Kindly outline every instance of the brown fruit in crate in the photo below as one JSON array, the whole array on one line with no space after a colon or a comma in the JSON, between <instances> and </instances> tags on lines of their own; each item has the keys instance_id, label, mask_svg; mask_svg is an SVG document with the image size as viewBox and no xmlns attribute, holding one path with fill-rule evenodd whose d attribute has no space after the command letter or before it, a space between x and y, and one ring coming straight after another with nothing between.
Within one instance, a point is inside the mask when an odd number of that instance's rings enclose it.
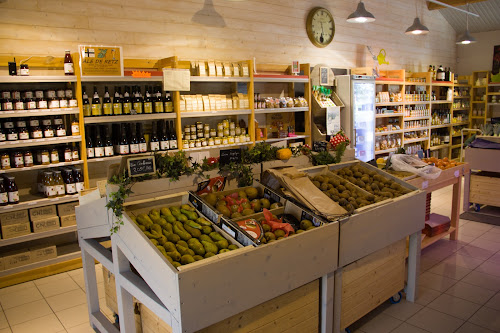
<instances>
[{"instance_id":1,"label":"brown fruit in crate","mask_svg":"<svg viewBox=\"0 0 500 333\"><path fill-rule=\"evenodd\" d=\"M248 187L250 188L246 188L245 191L246 194L248 199L251 200L257 198L259 193L257 189L253 187Z\"/></svg>"},{"instance_id":2,"label":"brown fruit in crate","mask_svg":"<svg viewBox=\"0 0 500 333\"><path fill-rule=\"evenodd\" d=\"M313 224L310 220L308 220L305 219L300 221L300 227L302 230L306 230L310 227L314 225Z\"/></svg>"},{"instance_id":3,"label":"brown fruit in crate","mask_svg":"<svg viewBox=\"0 0 500 333\"><path fill-rule=\"evenodd\" d=\"M242 213L243 216L246 216L251 215L255 213L253 209L247 208L249 209L244 209Z\"/></svg>"},{"instance_id":4,"label":"brown fruit in crate","mask_svg":"<svg viewBox=\"0 0 500 333\"><path fill-rule=\"evenodd\" d=\"M238 194L238 196L241 198L247 198L247 196L246 192L242 190L243 191L239 191Z\"/></svg>"},{"instance_id":5,"label":"brown fruit in crate","mask_svg":"<svg viewBox=\"0 0 500 333\"><path fill-rule=\"evenodd\" d=\"M340 192L342 192L346 190L346 187L343 185L339 185L338 187L337 185L337 190Z\"/></svg>"},{"instance_id":6,"label":"brown fruit in crate","mask_svg":"<svg viewBox=\"0 0 500 333\"><path fill-rule=\"evenodd\" d=\"M271 230L271 229L270 225L269 225L265 223L264 224L263 222L262 227L265 233L266 232L270 232Z\"/></svg>"},{"instance_id":7,"label":"brown fruit in crate","mask_svg":"<svg viewBox=\"0 0 500 333\"><path fill-rule=\"evenodd\" d=\"M251 207L255 212L259 212L261 209L261 201L259 199L255 199L250 202L251 206Z\"/></svg>"},{"instance_id":8,"label":"brown fruit in crate","mask_svg":"<svg viewBox=\"0 0 500 333\"><path fill-rule=\"evenodd\" d=\"M283 237L285 236L285 232L283 230L279 229L278 229L274 231L274 233L277 239L281 238L279 237Z\"/></svg>"},{"instance_id":9,"label":"brown fruit in crate","mask_svg":"<svg viewBox=\"0 0 500 333\"><path fill-rule=\"evenodd\" d=\"M231 219L239 218L243 216L242 214L238 212L235 212L231 214Z\"/></svg>"},{"instance_id":10,"label":"brown fruit in crate","mask_svg":"<svg viewBox=\"0 0 500 333\"><path fill-rule=\"evenodd\" d=\"M273 240L277 239L276 238L275 234L271 232L266 232L264 235L264 236L268 241Z\"/></svg>"},{"instance_id":11,"label":"brown fruit in crate","mask_svg":"<svg viewBox=\"0 0 500 333\"><path fill-rule=\"evenodd\" d=\"M270 209L274 209L278 208L282 206L282 204L278 202L274 202L276 203L271 204Z\"/></svg>"},{"instance_id":12,"label":"brown fruit in crate","mask_svg":"<svg viewBox=\"0 0 500 333\"><path fill-rule=\"evenodd\" d=\"M313 184L318 188L320 188L321 184L320 182L315 180L314 182L313 180Z\"/></svg>"},{"instance_id":13,"label":"brown fruit in crate","mask_svg":"<svg viewBox=\"0 0 500 333\"><path fill-rule=\"evenodd\" d=\"M328 183L324 182L320 185L320 190L323 191L329 190L328 189Z\"/></svg>"}]
</instances>

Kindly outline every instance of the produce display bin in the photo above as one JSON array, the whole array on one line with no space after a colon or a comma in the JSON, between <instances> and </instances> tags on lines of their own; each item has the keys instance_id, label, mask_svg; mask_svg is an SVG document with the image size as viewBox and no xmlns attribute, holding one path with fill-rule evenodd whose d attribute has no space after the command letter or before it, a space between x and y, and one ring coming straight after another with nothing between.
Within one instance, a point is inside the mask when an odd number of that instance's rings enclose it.
<instances>
[{"instance_id":1,"label":"produce display bin","mask_svg":"<svg viewBox=\"0 0 500 333\"><path fill-rule=\"evenodd\" d=\"M486 172L479 172L471 175L470 186L470 194L469 198L470 202L477 204L481 204L493 206L500 207L500 173Z\"/></svg>"}]
</instances>

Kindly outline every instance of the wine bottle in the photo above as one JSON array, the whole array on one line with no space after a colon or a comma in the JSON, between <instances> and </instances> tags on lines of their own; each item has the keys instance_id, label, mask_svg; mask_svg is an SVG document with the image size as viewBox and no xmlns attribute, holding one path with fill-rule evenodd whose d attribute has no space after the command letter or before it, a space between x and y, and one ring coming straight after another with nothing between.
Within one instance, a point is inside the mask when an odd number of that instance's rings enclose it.
<instances>
[{"instance_id":1,"label":"wine bottle","mask_svg":"<svg viewBox=\"0 0 500 333\"><path fill-rule=\"evenodd\" d=\"M144 107L144 112L145 114L149 114L153 113L153 101L151 95L149 91L149 86L146 86L145 91L145 95L144 104L143 109Z\"/></svg>"},{"instance_id":2,"label":"wine bottle","mask_svg":"<svg viewBox=\"0 0 500 333\"><path fill-rule=\"evenodd\" d=\"M121 127L120 133L121 137L119 143L119 154L122 155L126 155L130 153L129 144L128 140L127 139L127 135L126 131L125 124L122 124Z\"/></svg>"},{"instance_id":3,"label":"wine bottle","mask_svg":"<svg viewBox=\"0 0 500 333\"><path fill-rule=\"evenodd\" d=\"M87 157L88 159L96 157L95 156L95 152L92 140L91 139L90 130L89 126L88 129L86 131L86 145Z\"/></svg>"},{"instance_id":4,"label":"wine bottle","mask_svg":"<svg viewBox=\"0 0 500 333\"><path fill-rule=\"evenodd\" d=\"M112 141L114 148L114 153L115 155L119 155L120 153L119 149L120 139L120 124L116 123L114 123L112 124L111 133Z\"/></svg>"},{"instance_id":5,"label":"wine bottle","mask_svg":"<svg viewBox=\"0 0 500 333\"><path fill-rule=\"evenodd\" d=\"M157 123L152 122L152 132L150 140L150 151L159 151L160 149L160 143L159 139L157 135Z\"/></svg>"},{"instance_id":6,"label":"wine bottle","mask_svg":"<svg viewBox=\"0 0 500 333\"><path fill-rule=\"evenodd\" d=\"M109 128L110 127L106 126L104 128L104 155L107 156L113 156L114 154L114 150L113 143L110 137L109 132Z\"/></svg>"},{"instance_id":7,"label":"wine bottle","mask_svg":"<svg viewBox=\"0 0 500 333\"><path fill-rule=\"evenodd\" d=\"M130 134L130 138L129 142L130 148L130 152L131 154L135 154L139 153L139 142L137 138L136 129L137 128L133 125L131 125L130 128L131 129Z\"/></svg>"},{"instance_id":8,"label":"wine bottle","mask_svg":"<svg viewBox=\"0 0 500 333\"><path fill-rule=\"evenodd\" d=\"M137 86L135 91L133 103L133 107L137 115L138 114L142 114L143 112L143 100L140 94L140 87Z\"/></svg>"},{"instance_id":9,"label":"wine bottle","mask_svg":"<svg viewBox=\"0 0 500 333\"><path fill-rule=\"evenodd\" d=\"M443 68L442 65L440 65L437 71L436 76L436 80L439 81L444 81L445 79L445 73Z\"/></svg>"},{"instance_id":10,"label":"wine bottle","mask_svg":"<svg viewBox=\"0 0 500 333\"><path fill-rule=\"evenodd\" d=\"M102 107L101 103L97 90L96 86L94 86L94 93L92 101L92 116L101 116L102 114Z\"/></svg>"},{"instance_id":11,"label":"wine bottle","mask_svg":"<svg viewBox=\"0 0 500 333\"><path fill-rule=\"evenodd\" d=\"M157 113L163 113L164 111L164 105L162 97L162 95L159 85L156 89L156 93L154 105L154 112Z\"/></svg>"},{"instance_id":12,"label":"wine bottle","mask_svg":"<svg viewBox=\"0 0 500 333\"><path fill-rule=\"evenodd\" d=\"M160 150L163 151L169 150L169 141L168 137L166 123L164 127L164 124L162 120L158 121L159 128L160 126L159 132L161 133L160 144Z\"/></svg>"},{"instance_id":13,"label":"wine bottle","mask_svg":"<svg viewBox=\"0 0 500 333\"><path fill-rule=\"evenodd\" d=\"M98 126L96 127L95 128L95 142L94 146L95 152L95 157L98 158L104 157L105 149L104 144L101 137L101 130L99 126Z\"/></svg>"},{"instance_id":14,"label":"wine bottle","mask_svg":"<svg viewBox=\"0 0 500 333\"><path fill-rule=\"evenodd\" d=\"M108 116L114 115L113 114L113 107L107 86L105 86L105 93L103 99L103 104L102 109L103 107L103 115Z\"/></svg>"},{"instance_id":15,"label":"wine bottle","mask_svg":"<svg viewBox=\"0 0 500 333\"><path fill-rule=\"evenodd\" d=\"M174 126L173 121L170 121L170 131L169 140L170 150L178 149L177 148L177 139L176 130Z\"/></svg>"},{"instance_id":16,"label":"wine bottle","mask_svg":"<svg viewBox=\"0 0 500 333\"><path fill-rule=\"evenodd\" d=\"M84 117L88 117L92 115L91 112L91 107L85 87L83 87L83 91L82 104L83 113Z\"/></svg>"},{"instance_id":17,"label":"wine bottle","mask_svg":"<svg viewBox=\"0 0 500 333\"><path fill-rule=\"evenodd\" d=\"M119 87L115 87L115 94L113 100L113 114L116 115L122 115L123 111L121 95L121 88Z\"/></svg>"},{"instance_id":18,"label":"wine bottle","mask_svg":"<svg viewBox=\"0 0 500 333\"><path fill-rule=\"evenodd\" d=\"M139 144L139 151L140 153L144 153L147 152L147 143L145 139L143 131L143 127L141 123L138 123L137 126L137 136Z\"/></svg>"},{"instance_id":19,"label":"wine bottle","mask_svg":"<svg viewBox=\"0 0 500 333\"><path fill-rule=\"evenodd\" d=\"M164 106L164 112L165 112L169 113L174 112L173 107L172 99L171 98L170 93L166 93L165 97Z\"/></svg>"},{"instance_id":20,"label":"wine bottle","mask_svg":"<svg viewBox=\"0 0 500 333\"><path fill-rule=\"evenodd\" d=\"M131 114L132 104L130 96L130 89L127 85L127 87L125 87L125 91L123 99L123 114Z\"/></svg>"}]
</instances>

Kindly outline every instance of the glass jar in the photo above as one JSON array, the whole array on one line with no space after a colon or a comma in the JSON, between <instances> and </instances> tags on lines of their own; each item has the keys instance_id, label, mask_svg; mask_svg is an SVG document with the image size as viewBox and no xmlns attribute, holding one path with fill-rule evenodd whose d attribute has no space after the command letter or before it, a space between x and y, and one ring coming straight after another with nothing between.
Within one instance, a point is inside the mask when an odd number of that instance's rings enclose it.
<instances>
[{"instance_id":1,"label":"glass jar","mask_svg":"<svg viewBox=\"0 0 500 333\"><path fill-rule=\"evenodd\" d=\"M234 143L240 143L240 136L238 135L239 136L234 136Z\"/></svg>"},{"instance_id":2,"label":"glass jar","mask_svg":"<svg viewBox=\"0 0 500 333\"><path fill-rule=\"evenodd\" d=\"M84 190L84 180L82 171L79 169L75 169L74 171L73 169L73 174L75 182L77 192L79 193Z\"/></svg>"},{"instance_id":3,"label":"glass jar","mask_svg":"<svg viewBox=\"0 0 500 333\"><path fill-rule=\"evenodd\" d=\"M64 161L67 162L72 162L73 158L72 157L72 151L70 147L68 146L67 145L64 151Z\"/></svg>"},{"instance_id":4,"label":"glass jar","mask_svg":"<svg viewBox=\"0 0 500 333\"><path fill-rule=\"evenodd\" d=\"M76 193L76 185L71 170L65 170L65 174L63 178L63 179L65 183L66 194L70 195Z\"/></svg>"},{"instance_id":5,"label":"glass jar","mask_svg":"<svg viewBox=\"0 0 500 333\"><path fill-rule=\"evenodd\" d=\"M1 166L2 170L7 170L11 168L10 159L10 157L7 151L4 151L1 155Z\"/></svg>"},{"instance_id":6,"label":"glass jar","mask_svg":"<svg viewBox=\"0 0 500 333\"><path fill-rule=\"evenodd\" d=\"M224 128L223 132L223 136L229 136L230 134L230 129L228 128Z\"/></svg>"},{"instance_id":7,"label":"glass jar","mask_svg":"<svg viewBox=\"0 0 500 333\"><path fill-rule=\"evenodd\" d=\"M222 122L223 125L223 129L228 128L229 128L229 121L228 119L224 119Z\"/></svg>"},{"instance_id":8,"label":"glass jar","mask_svg":"<svg viewBox=\"0 0 500 333\"><path fill-rule=\"evenodd\" d=\"M24 166L27 167L32 167L34 165L33 156L31 152L31 151L28 150L24 152Z\"/></svg>"},{"instance_id":9,"label":"glass jar","mask_svg":"<svg viewBox=\"0 0 500 333\"><path fill-rule=\"evenodd\" d=\"M209 131L210 131L210 125L208 124L204 124L204 128L203 126L204 132Z\"/></svg>"},{"instance_id":10,"label":"glass jar","mask_svg":"<svg viewBox=\"0 0 500 333\"><path fill-rule=\"evenodd\" d=\"M66 136L66 129L65 129L63 120L61 116L58 116L54 118L54 124L56 136L59 137Z\"/></svg>"},{"instance_id":11,"label":"glass jar","mask_svg":"<svg viewBox=\"0 0 500 333\"><path fill-rule=\"evenodd\" d=\"M229 128L231 129L235 129L236 127L235 123L234 122L230 122L229 124Z\"/></svg>"},{"instance_id":12,"label":"glass jar","mask_svg":"<svg viewBox=\"0 0 500 333\"><path fill-rule=\"evenodd\" d=\"M40 152L40 161L42 165L49 165L50 163L50 154L48 150L46 149L42 149Z\"/></svg>"},{"instance_id":13,"label":"glass jar","mask_svg":"<svg viewBox=\"0 0 500 333\"><path fill-rule=\"evenodd\" d=\"M189 148L195 148L196 142L195 144L195 140L189 140Z\"/></svg>"},{"instance_id":14,"label":"glass jar","mask_svg":"<svg viewBox=\"0 0 500 333\"><path fill-rule=\"evenodd\" d=\"M53 175L56 195L58 197L64 196L65 194L65 185L60 171L56 170L58 171L54 171L54 177Z\"/></svg>"},{"instance_id":15,"label":"glass jar","mask_svg":"<svg viewBox=\"0 0 500 333\"><path fill-rule=\"evenodd\" d=\"M220 145L222 144L222 140L221 137L217 136L219 137L215 137L214 142L215 145Z\"/></svg>"},{"instance_id":16,"label":"glass jar","mask_svg":"<svg viewBox=\"0 0 500 333\"><path fill-rule=\"evenodd\" d=\"M43 134L45 138L50 138L54 137L55 134L54 129L52 126L52 122L50 118L46 119L43 119L42 122Z\"/></svg>"},{"instance_id":17,"label":"glass jar","mask_svg":"<svg viewBox=\"0 0 500 333\"><path fill-rule=\"evenodd\" d=\"M13 155L14 165L15 168L23 168L24 166L24 155L19 151L15 151Z\"/></svg>"},{"instance_id":18,"label":"glass jar","mask_svg":"<svg viewBox=\"0 0 500 333\"><path fill-rule=\"evenodd\" d=\"M43 132L40 127L39 119L38 118L32 117L31 119L30 117L29 124L30 128L29 129L30 132L31 138L36 139L43 138Z\"/></svg>"},{"instance_id":19,"label":"glass jar","mask_svg":"<svg viewBox=\"0 0 500 333\"><path fill-rule=\"evenodd\" d=\"M43 181L45 192L45 196L49 198L55 198L57 193L56 190L55 182L53 177L53 173L49 171L46 171L45 174Z\"/></svg>"},{"instance_id":20,"label":"glass jar","mask_svg":"<svg viewBox=\"0 0 500 333\"><path fill-rule=\"evenodd\" d=\"M228 138L227 137L223 137L222 140L222 145L227 145L228 143Z\"/></svg>"},{"instance_id":21,"label":"glass jar","mask_svg":"<svg viewBox=\"0 0 500 333\"><path fill-rule=\"evenodd\" d=\"M235 131L235 135L239 135L237 136L241 135L241 128L240 127L236 127Z\"/></svg>"},{"instance_id":22,"label":"glass jar","mask_svg":"<svg viewBox=\"0 0 500 333\"><path fill-rule=\"evenodd\" d=\"M224 127L223 123L218 123L217 126L217 131L223 131Z\"/></svg>"},{"instance_id":23,"label":"glass jar","mask_svg":"<svg viewBox=\"0 0 500 333\"><path fill-rule=\"evenodd\" d=\"M4 183L4 179L2 178L0 178L0 206L6 206L8 203L8 196Z\"/></svg>"},{"instance_id":24,"label":"glass jar","mask_svg":"<svg viewBox=\"0 0 500 333\"><path fill-rule=\"evenodd\" d=\"M198 130L197 133L197 138L202 138L204 137L204 133L203 130Z\"/></svg>"},{"instance_id":25,"label":"glass jar","mask_svg":"<svg viewBox=\"0 0 500 333\"><path fill-rule=\"evenodd\" d=\"M18 128L18 136L20 140L25 140L29 139L30 135L28 129L26 125L26 121L24 120L18 120L16 124Z\"/></svg>"},{"instance_id":26,"label":"glass jar","mask_svg":"<svg viewBox=\"0 0 500 333\"><path fill-rule=\"evenodd\" d=\"M202 144L200 139L196 139L198 140L195 140L195 147L197 148L202 147Z\"/></svg>"},{"instance_id":27,"label":"glass jar","mask_svg":"<svg viewBox=\"0 0 500 333\"><path fill-rule=\"evenodd\" d=\"M234 136L230 136L226 139L228 139L228 144L234 144L235 142Z\"/></svg>"},{"instance_id":28,"label":"glass jar","mask_svg":"<svg viewBox=\"0 0 500 333\"><path fill-rule=\"evenodd\" d=\"M215 145L215 141L213 137L210 137L208 140L208 146L213 146Z\"/></svg>"},{"instance_id":29,"label":"glass jar","mask_svg":"<svg viewBox=\"0 0 500 333\"><path fill-rule=\"evenodd\" d=\"M210 130L204 130L204 136L202 136L206 139L210 138Z\"/></svg>"},{"instance_id":30,"label":"glass jar","mask_svg":"<svg viewBox=\"0 0 500 333\"><path fill-rule=\"evenodd\" d=\"M207 145L207 139L203 138L199 140L201 140L201 143L202 147L206 147Z\"/></svg>"},{"instance_id":31,"label":"glass jar","mask_svg":"<svg viewBox=\"0 0 500 333\"><path fill-rule=\"evenodd\" d=\"M196 125L190 125L190 130L191 134L196 133L197 129L196 130Z\"/></svg>"},{"instance_id":32,"label":"glass jar","mask_svg":"<svg viewBox=\"0 0 500 333\"><path fill-rule=\"evenodd\" d=\"M224 136L224 132L222 129L221 131L217 131L217 137L223 137Z\"/></svg>"},{"instance_id":33,"label":"glass jar","mask_svg":"<svg viewBox=\"0 0 500 333\"><path fill-rule=\"evenodd\" d=\"M203 130L204 126L202 122L196 122L196 127L197 131L202 130Z\"/></svg>"},{"instance_id":34,"label":"glass jar","mask_svg":"<svg viewBox=\"0 0 500 333\"><path fill-rule=\"evenodd\" d=\"M251 138L250 140L250 136L251 135L247 134L245 136L246 141L245 139L246 142L250 142Z\"/></svg>"},{"instance_id":35,"label":"glass jar","mask_svg":"<svg viewBox=\"0 0 500 333\"><path fill-rule=\"evenodd\" d=\"M235 136L236 134L236 133L235 129L230 129L229 132L230 137L231 136Z\"/></svg>"},{"instance_id":36,"label":"glass jar","mask_svg":"<svg viewBox=\"0 0 500 333\"><path fill-rule=\"evenodd\" d=\"M183 145L183 149L188 149L189 147L189 140L184 140L182 141Z\"/></svg>"},{"instance_id":37,"label":"glass jar","mask_svg":"<svg viewBox=\"0 0 500 333\"><path fill-rule=\"evenodd\" d=\"M215 138L217 135L217 131L214 127L214 129L210 129L210 137Z\"/></svg>"},{"instance_id":38,"label":"glass jar","mask_svg":"<svg viewBox=\"0 0 500 333\"><path fill-rule=\"evenodd\" d=\"M6 189L8 196L8 200L9 204L15 204L19 203L19 194L17 185L16 185L14 177L10 176L7 176L7 184Z\"/></svg>"},{"instance_id":39,"label":"glass jar","mask_svg":"<svg viewBox=\"0 0 500 333\"><path fill-rule=\"evenodd\" d=\"M77 161L80 160L79 155L79 149L77 145L75 145L72 149L72 159L73 161Z\"/></svg>"}]
</instances>

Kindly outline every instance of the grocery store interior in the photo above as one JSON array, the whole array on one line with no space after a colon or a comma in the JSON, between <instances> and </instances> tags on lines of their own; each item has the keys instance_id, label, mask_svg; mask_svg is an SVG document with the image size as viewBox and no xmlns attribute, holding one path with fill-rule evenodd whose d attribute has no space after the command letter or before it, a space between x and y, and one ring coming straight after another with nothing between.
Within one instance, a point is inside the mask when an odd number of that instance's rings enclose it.
<instances>
[{"instance_id":1,"label":"grocery store interior","mask_svg":"<svg viewBox=\"0 0 500 333\"><path fill-rule=\"evenodd\" d=\"M79 332L122 333L318 332L325 333L475 333L500 331L500 0L337 0L333 1L233 0L0 0L0 333L75 333Z\"/></svg>"}]
</instances>

